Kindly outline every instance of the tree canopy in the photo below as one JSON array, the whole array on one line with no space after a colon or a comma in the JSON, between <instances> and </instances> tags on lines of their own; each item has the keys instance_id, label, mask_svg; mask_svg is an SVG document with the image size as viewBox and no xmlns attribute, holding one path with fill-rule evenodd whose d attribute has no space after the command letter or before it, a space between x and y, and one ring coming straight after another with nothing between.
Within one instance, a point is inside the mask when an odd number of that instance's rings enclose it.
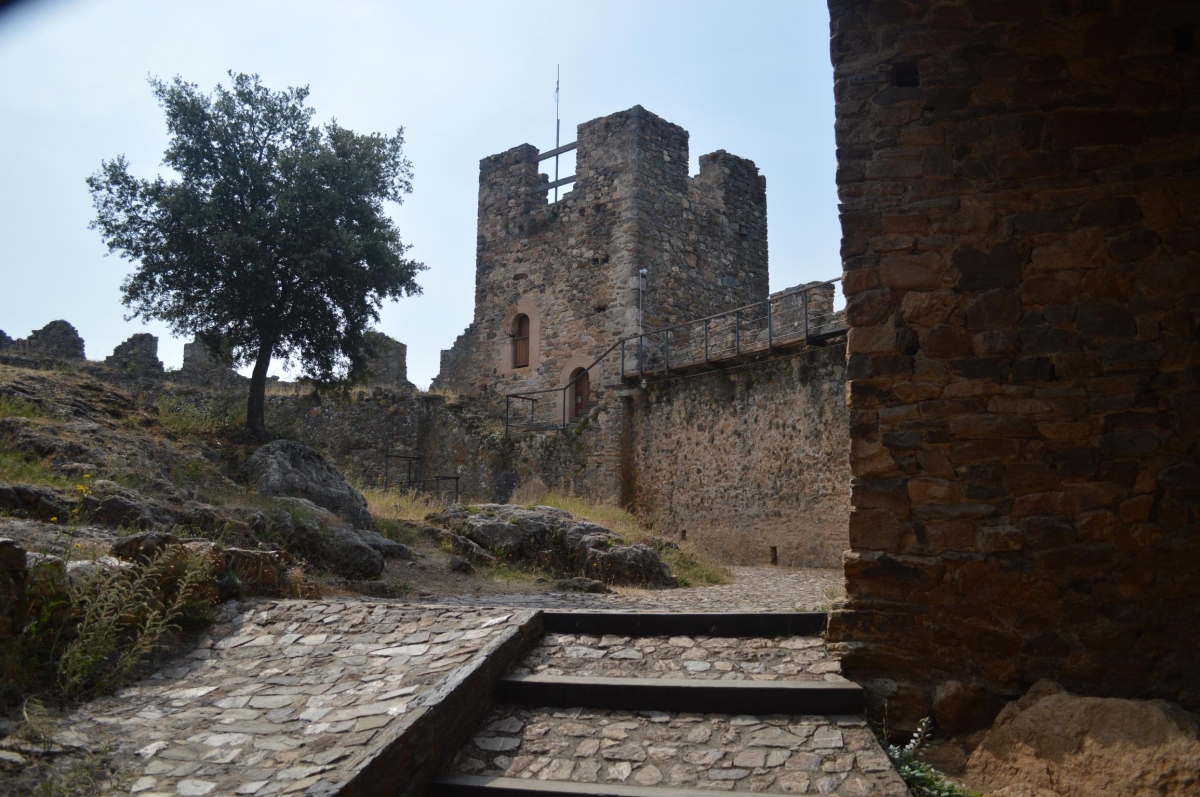
<instances>
[{"instance_id":1,"label":"tree canopy","mask_svg":"<svg viewBox=\"0 0 1200 797\"><path fill-rule=\"evenodd\" d=\"M179 77L169 82L149 80L166 118L170 139L163 161L177 176L147 180L132 176L124 155L107 162L88 181L97 215L91 226L99 230L109 248L137 265L122 284L123 301L134 317L164 320L179 336L194 336L240 365L254 363L247 410L247 430L265 438L264 395L267 371L273 357L295 363L306 377L328 382L360 371L370 348L364 335L378 318L382 301L421 293L414 277L426 266L408 259L398 229L385 212L384 202L400 203L411 190L412 164L403 156L404 133L359 135L336 124L314 125L306 86L271 92L257 76L230 72L231 88L218 84L210 95Z\"/></svg>"}]
</instances>

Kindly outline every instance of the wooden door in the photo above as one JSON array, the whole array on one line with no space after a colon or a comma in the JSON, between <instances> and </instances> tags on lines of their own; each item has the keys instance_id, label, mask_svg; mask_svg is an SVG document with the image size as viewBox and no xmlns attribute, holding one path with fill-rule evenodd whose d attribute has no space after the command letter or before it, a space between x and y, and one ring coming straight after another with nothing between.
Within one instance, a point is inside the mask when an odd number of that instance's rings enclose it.
<instances>
[{"instance_id":1,"label":"wooden door","mask_svg":"<svg viewBox=\"0 0 1200 797\"><path fill-rule=\"evenodd\" d=\"M529 363L530 325L529 318L523 314L515 318L513 342L513 368L528 367Z\"/></svg>"},{"instance_id":2,"label":"wooden door","mask_svg":"<svg viewBox=\"0 0 1200 797\"><path fill-rule=\"evenodd\" d=\"M587 371L580 369L576 374L574 381L574 408L573 417L577 418L582 416L586 411L588 407L590 399L590 377Z\"/></svg>"}]
</instances>

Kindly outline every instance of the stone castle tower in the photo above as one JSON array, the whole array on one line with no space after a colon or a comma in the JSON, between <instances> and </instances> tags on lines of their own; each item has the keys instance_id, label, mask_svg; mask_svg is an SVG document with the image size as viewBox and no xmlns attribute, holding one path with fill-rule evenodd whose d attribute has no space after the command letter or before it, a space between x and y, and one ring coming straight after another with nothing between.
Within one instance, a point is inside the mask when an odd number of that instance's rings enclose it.
<instances>
[{"instance_id":1,"label":"stone castle tower","mask_svg":"<svg viewBox=\"0 0 1200 797\"><path fill-rule=\"evenodd\" d=\"M767 234L765 180L751 161L719 151L701 157L699 175L688 176L688 132L639 106L578 125L575 186L555 203L548 199L548 177L539 170L539 149L527 144L481 160L474 321L441 358L441 369L433 387L494 395L564 386L577 368L586 368L616 340L643 331L765 300L768 294Z\"/></svg>"}]
</instances>

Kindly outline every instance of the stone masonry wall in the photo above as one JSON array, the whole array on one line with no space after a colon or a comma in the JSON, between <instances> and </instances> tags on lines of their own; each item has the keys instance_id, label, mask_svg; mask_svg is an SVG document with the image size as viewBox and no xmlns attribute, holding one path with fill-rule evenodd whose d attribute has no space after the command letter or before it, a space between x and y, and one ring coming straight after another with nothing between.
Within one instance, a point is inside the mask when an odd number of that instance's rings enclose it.
<instances>
[{"instance_id":1,"label":"stone masonry wall","mask_svg":"<svg viewBox=\"0 0 1200 797\"><path fill-rule=\"evenodd\" d=\"M384 452L422 456L421 477L460 476L459 489L464 500L507 501L518 479L510 464L511 447L502 435L503 428L472 401L454 401L443 395L380 386L367 390L356 390L345 396L273 395L267 397L267 427L276 433L319 449L348 477L365 485L384 486ZM391 461L389 478L393 482L406 476L406 463Z\"/></svg>"},{"instance_id":2,"label":"stone masonry wall","mask_svg":"<svg viewBox=\"0 0 1200 797\"><path fill-rule=\"evenodd\" d=\"M771 545L777 547L781 564L837 568L848 545L845 522L849 512L849 423L845 398L845 345L834 345L738 369L652 384L635 403L631 463L635 501L659 520L662 530L675 537L686 531L687 539L735 564L763 564L769 561Z\"/></svg>"},{"instance_id":3,"label":"stone masonry wall","mask_svg":"<svg viewBox=\"0 0 1200 797\"><path fill-rule=\"evenodd\" d=\"M1200 670L1200 527L1200 262L1200 61L1197 4L1162 0L1073 2L964 0L871 3L830 0L848 342L852 485L846 601L829 626L851 676L864 682L894 728L905 729L930 712L959 726L985 724L1000 704L1044 676L1084 694L1166 698L1200 710L1194 675Z\"/></svg>"},{"instance_id":4,"label":"stone masonry wall","mask_svg":"<svg viewBox=\"0 0 1200 797\"><path fill-rule=\"evenodd\" d=\"M575 187L557 202L549 205L536 149L528 144L481 160L475 311L473 323L444 356L434 388L501 396L506 393L562 386L576 367L588 365L613 342L640 330L639 298L648 326L696 317L765 299L767 292L765 181L751 162L720 152L703 157L700 175L688 177L688 132L638 107L579 125ZM529 315L532 328L529 368L512 368L512 322L518 313ZM590 376L595 398L602 400L612 374L594 373ZM639 269L648 270L643 298Z\"/></svg>"}]
</instances>

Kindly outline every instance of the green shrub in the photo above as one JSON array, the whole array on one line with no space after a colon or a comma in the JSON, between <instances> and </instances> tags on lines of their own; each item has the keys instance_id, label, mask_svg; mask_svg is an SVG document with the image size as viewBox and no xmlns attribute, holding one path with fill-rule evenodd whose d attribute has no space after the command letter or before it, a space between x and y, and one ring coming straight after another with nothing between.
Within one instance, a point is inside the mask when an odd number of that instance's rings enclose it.
<instances>
[{"instance_id":1,"label":"green shrub","mask_svg":"<svg viewBox=\"0 0 1200 797\"><path fill-rule=\"evenodd\" d=\"M43 461L29 458L23 453L6 448L0 442L0 481L11 483L43 485L57 487L71 487L69 480L49 468Z\"/></svg>"},{"instance_id":2,"label":"green shrub","mask_svg":"<svg viewBox=\"0 0 1200 797\"><path fill-rule=\"evenodd\" d=\"M912 797L981 797L978 793L965 788L949 780L940 772L916 757L928 737L931 722L928 717L919 722L918 728L908 743L902 747L890 744L883 734L878 734L881 745L908 788Z\"/></svg>"}]
</instances>

